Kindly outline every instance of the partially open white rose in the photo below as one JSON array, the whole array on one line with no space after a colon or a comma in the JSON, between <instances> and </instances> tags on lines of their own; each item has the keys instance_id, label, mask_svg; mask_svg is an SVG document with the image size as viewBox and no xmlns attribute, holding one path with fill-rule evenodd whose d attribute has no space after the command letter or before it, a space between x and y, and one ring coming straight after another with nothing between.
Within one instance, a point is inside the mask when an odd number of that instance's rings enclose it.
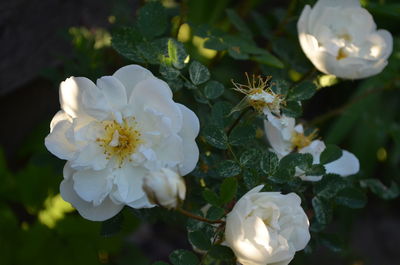
<instances>
[{"instance_id":1,"label":"partially open white rose","mask_svg":"<svg viewBox=\"0 0 400 265\"><path fill-rule=\"evenodd\" d=\"M303 127L301 124L296 125L294 118L282 116L279 119L270 113L267 120L264 121L266 136L272 148L272 151L276 153L279 159L294 151L298 151L300 153L310 153L313 157L313 164L320 164L320 155L325 150L326 146L323 141L316 139L316 133L305 135ZM353 154L345 150L342 150L342 156L338 159L324 165L327 174L328 173L337 174L343 177L355 174L359 171L360 166L357 157ZM297 169L296 174L297 176L306 181L317 181L321 180L322 176L306 176L302 170Z\"/></svg>"},{"instance_id":2,"label":"partially open white rose","mask_svg":"<svg viewBox=\"0 0 400 265\"><path fill-rule=\"evenodd\" d=\"M152 172L157 172L164 168L176 170L182 176L193 170L198 160L199 154L195 139L199 131L199 122L197 116L186 107L173 101L171 89L165 82L153 76L151 72L138 65L128 65L116 71L113 76L106 76L98 79L96 84L84 77L71 77L60 84L60 99L61 109L52 120L50 127L50 133L45 140L46 148L59 158L67 160L64 170L64 179L60 186L62 198L71 203L84 218L99 221L110 218L116 214L126 205L135 208L149 207L153 206L142 189L144 177Z\"/></svg>"},{"instance_id":3,"label":"partially open white rose","mask_svg":"<svg viewBox=\"0 0 400 265\"><path fill-rule=\"evenodd\" d=\"M171 209L177 208L180 202L185 199L186 192L186 188L185 183L182 177L172 170L167 168L164 168L157 172L150 172L145 178L143 187L149 199L152 203L158 204L166 208Z\"/></svg>"},{"instance_id":4,"label":"partially open white rose","mask_svg":"<svg viewBox=\"0 0 400 265\"><path fill-rule=\"evenodd\" d=\"M260 185L247 193L238 201L232 210L227 216L225 234L226 244L232 249L240 263L244 265L287 265L293 259L295 252L304 249L310 239L309 226L309 221L304 211L301 206L301 200L299 196L294 193L284 195L278 192L260 192L264 185Z\"/></svg>"},{"instance_id":5,"label":"partially open white rose","mask_svg":"<svg viewBox=\"0 0 400 265\"><path fill-rule=\"evenodd\" d=\"M360 6L359 0L319 0L312 9L309 5L304 8L297 25L300 43L304 52L317 69L325 73L348 79L360 79L380 73L387 64L387 59L390 55L392 51L393 41L391 34L387 31L382 29L378 30L371 14L365 9Z\"/></svg>"}]
</instances>

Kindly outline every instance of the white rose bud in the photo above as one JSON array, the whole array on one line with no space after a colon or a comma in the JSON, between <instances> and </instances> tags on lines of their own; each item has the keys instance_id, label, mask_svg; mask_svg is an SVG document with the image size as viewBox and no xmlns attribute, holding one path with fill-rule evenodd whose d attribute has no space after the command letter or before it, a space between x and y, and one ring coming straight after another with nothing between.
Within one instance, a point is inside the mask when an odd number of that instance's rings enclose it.
<instances>
[{"instance_id":1,"label":"white rose bud","mask_svg":"<svg viewBox=\"0 0 400 265\"><path fill-rule=\"evenodd\" d=\"M144 182L143 188L147 195L149 200L153 203L158 204L166 208L171 209L177 208L180 202L185 199L186 189L185 183L182 177L175 172L167 168L163 168L157 172L152 172L145 177Z\"/></svg>"},{"instance_id":2,"label":"white rose bud","mask_svg":"<svg viewBox=\"0 0 400 265\"><path fill-rule=\"evenodd\" d=\"M265 265L269 264L278 265L287 265L293 259L295 252L304 249L310 239L309 226L309 221L304 211L301 206L301 199L294 193L284 195L278 192L260 192L264 185L259 185L244 195L237 203L231 212L227 215L225 235L226 243L234 252L239 262L244 265Z\"/></svg>"},{"instance_id":3,"label":"white rose bud","mask_svg":"<svg viewBox=\"0 0 400 265\"><path fill-rule=\"evenodd\" d=\"M392 35L387 31L382 29L378 30L371 14L365 9L360 6L359 0L319 0L312 9L308 4L303 10L297 25L300 43L304 52L317 69L327 74L332 74L339 77L349 79L359 79L378 74L382 71L387 64L387 58L391 55L393 43Z\"/></svg>"}]
</instances>

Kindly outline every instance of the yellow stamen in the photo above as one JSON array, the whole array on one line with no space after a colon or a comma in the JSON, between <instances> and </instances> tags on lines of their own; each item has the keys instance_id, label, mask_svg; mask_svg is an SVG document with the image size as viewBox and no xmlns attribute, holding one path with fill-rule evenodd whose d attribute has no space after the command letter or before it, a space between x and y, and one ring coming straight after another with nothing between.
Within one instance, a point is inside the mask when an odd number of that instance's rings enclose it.
<instances>
[{"instance_id":1,"label":"yellow stamen","mask_svg":"<svg viewBox=\"0 0 400 265\"><path fill-rule=\"evenodd\" d=\"M130 117L128 118L124 118L122 123L119 123L114 120L112 121L105 121L101 122L104 127L104 137L96 139L99 144L104 150L104 154L106 155L107 159L116 158L120 168L126 159L127 160L131 161L130 157L137 149L143 142L141 138L141 133L136 129L137 123L134 117Z\"/></svg>"},{"instance_id":2,"label":"yellow stamen","mask_svg":"<svg viewBox=\"0 0 400 265\"><path fill-rule=\"evenodd\" d=\"M348 57L349 56L345 53L344 48L340 48L338 51L338 54L336 58L338 60L344 59Z\"/></svg>"},{"instance_id":3,"label":"yellow stamen","mask_svg":"<svg viewBox=\"0 0 400 265\"><path fill-rule=\"evenodd\" d=\"M317 138L318 130L314 130L312 133L306 136L304 133L293 132L292 138L291 140L293 147L293 148L298 150L307 146L311 144L312 141L316 138Z\"/></svg>"}]
</instances>

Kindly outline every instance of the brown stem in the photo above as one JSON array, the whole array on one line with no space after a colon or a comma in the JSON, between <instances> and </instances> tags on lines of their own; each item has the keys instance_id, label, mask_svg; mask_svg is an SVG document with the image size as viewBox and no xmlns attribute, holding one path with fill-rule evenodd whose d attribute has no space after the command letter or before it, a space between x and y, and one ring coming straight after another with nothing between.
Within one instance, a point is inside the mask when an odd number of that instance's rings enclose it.
<instances>
[{"instance_id":1,"label":"brown stem","mask_svg":"<svg viewBox=\"0 0 400 265\"><path fill-rule=\"evenodd\" d=\"M204 222L213 224L220 223L224 223L224 221L220 220L212 220L196 215L192 214L192 213L185 210L181 208L177 208L177 212L178 211L182 214L190 218L198 220Z\"/></svg>"}]
</instances>

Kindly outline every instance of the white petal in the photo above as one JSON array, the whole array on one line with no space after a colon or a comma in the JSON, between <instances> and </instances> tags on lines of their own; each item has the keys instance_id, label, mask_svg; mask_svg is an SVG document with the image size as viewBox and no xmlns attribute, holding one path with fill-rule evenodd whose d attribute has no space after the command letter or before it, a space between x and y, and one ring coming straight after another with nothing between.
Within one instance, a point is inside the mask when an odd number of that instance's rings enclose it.
<instances>
[{"instance_id":1,"label":"white petal","mask_svg":"<svg viewBox=\"0 0 400 265\"><path fill-rule=\"evenodd\" d=\"M313 164L319 164L320 160L320 156L323 151L325 150L326 146L324 142L320 140L315 140L311 142L311 144L299 150L299 153L304 153L302 154L308 153L312 155L313 157Z\"/></svg>"},{"instance_id":2,"label":"white petal","mask_svg":"<svg viewBox=\"0 0 400 265\"><path fill-rule=\"evenodd\" d=\"M71 118L65 111L61 110L57 112L52 119L50 125L50 131L51 133L53 129L58 122L65 120L70 121L72 124L72 120Z\"/></svg>"},{"instance_id":3,"label":"white petal","mask_svg":"<svg viewBox=\"0 0 400 265\"><path fill-rule=\"evenodd\" d=\"M148 70L138 65L130 65L123 67L116 71L113 75L113 77L117 78L124 86L126 90L127 99L128 98L130 98L132 92L135 86L140 82L146 79L150 78L154 78L153 74Z\"/></svg>"},{"instance_id":4,"label":"white petal","mask_svg":"<svg viewBox=\"0 0 400 265\"><path fill-rule=\"evenodd\" d=\"M112 188L112 184L111 179L109 176L109 172L105 170L100 171L90 170L79 170L74 173L73 178L74 183L73 185L74 189L79 196L84 200L88 202L92 202L95 206L100 205L107 196Z\"/></svg>"},{"instance_id":5,"label":"white petal","mask_svg":"<svg viewBox=\"0 0 400 265\"><path fill-rule=\"evenodd\" d=\"M358 173L360 167L359 162L359 161L355 155L343 149L343 153L341 157L337 160L329 163L325 165L326 172L329 173L337 174L343 177L344 177Z\"/></svg>"},{"instance_id":6,"label":"white petal","mask_svg":"<svg viewBox=\"0 0 400 265\"><path fill-rule=\"evenodd\" d=\"M154 204L150 203L146 195L145 195L139 199L136 200L127 204L129 206L136 209L147 208L151 208L157 206Z\"/></svg>"},{"instance_id":7,"label":"white petal","mask_svg":"<svg viewBox=\"0 0 400 265\"><path fill-rule=\"evenodd\" d=\"M162 140L157 146L153 146L153 149L157 156L157 159L163 163L161 167L168 167L166 168L174 167L179 164L184 160L183 145L182 139L180 136L176 135L170 135L170 136Z\"/></svg>"},{"instance_id":8,"label":"white petal","mask_svg":"<svg viewBox=\"0 0 400 265\"><path fill-rule=\"evenodd\" d=\"M104 154L104 150L98 143L94 142L90 142L84 147L79 150L73 158L71 158L71 166L75 168L81 167L82 168L90 168L96 170L100 170L104 169L107 165L109 161L107 158L106 154Z\"/></svg>"},{"instance_id":9,"label":"white petal","mask_svg":"<svg viewBox=\"0 0 400 265\"><path fill-rule=\"evenodd\" d=\"M114 184L116 185L116 189L112 193L113 199L125 204L128 204L141 199L145 194L142 188L143 184L143 179L147 173L145 169L138 167L133 167L129 165L126 165L121 168L117 170L113 173L115 177L114 180Z\"/></svg>"},{"instance_id":10,"label":"white petal","mask_svg":"<svg viewBox=\"0 0 400 265\"><path fill-rule=\"evenodd\" d=\"M124 205L122 204L116 204L111 201L108 197L104 199L100 205L94 207L93 203L90 203L83 200L77 195L73 187L73 183L72 179L66 179L62 181L60 187L60 191L62 198L66 201L70 203L77 209L81 216L89 220L94 221L103 221L108 219L114 216L119 213L122 209Z\"/></svg>"},{"instance_id":11,"label":"white petal","mask_svg":"<svg viewBox=\"0 0 400 265\"><path fill-rule=\"evenodd\" d=\"M91 116L98 118L103 118L107 115L108 109L108 105L104 97L100 92L94 83L90 80L84 77L71 77L63 81L60 85L60 101L61 107L66 113L72 117L88 118Z\"/></svg>"},{"instance_id":12,"label":"white petal","mask_svg":"<svg viewBox=\"0 0 400 265\"><path fill-rule=\"evenodd\" d=\"M264 120L264 125L267 139L271 146L277 154L281 156L285 156L286 155L292 151L292 147L290 142L285 140L283 137L281 130L273 125L271 122Z\"/></svg>"},{"instance_id":13,"label":"white petal","mask_svg":"<svg viewBox=\"0 0 400 265\"><path fill-rule=\"evenodd\" d=\"M176 103L172 99L172 93L170 89L166 83L160 79L152 78L143 81L136 85L134 90L128 102L135 107L136 114L142 112L147 108L152 109L162 114L166 117L170 119L171 127L173 132L177 133L181 130L182 126L182 115L181 111Z\"/></svg>"},{"instance_id":14,"label":"white petal","mask_svg":"<svg viewBox=\"0 0 400 265\"><path fill-rule=\"evenodd\" d=\"M126 90L123 84L116 78L112 76L105 76L97 80L97 85L102 92L105 96L106 100L108 101L112 108L118 110L123 108L127 103L127 97Z\"/></svg>"},{"instance_id":15,"label":"white petal","mask_svg":"<svg viewBox=\"0 0 400 265\"><path fill-rule=\"evenodd\" d=\"M72 129L72 123L67 120L60 120L58 121L52 121L52 131L45 139L45 145L48 150L53 154L61 159L68 160L72 158L76 150L76 146L68 140L66 134L67 136L68 131Z\"/></svg>"},{"instance_id":16,"label":"white petal","mask_svg":"<svg viewBox=\"0 0 400 265\"><path fill-rule=\"evenodd\" d=\"M189 109L185 106L180 104L177 104L181 110L183 119L182 130L178 133L182 137L183 143L183 153L184 157L179 168L179 173L183 176L191 172L195 167L198 161L199 157L199 150L195 140L199 132L200 127L198 119L194 112Z\"/></svg>"}]
</instances>

